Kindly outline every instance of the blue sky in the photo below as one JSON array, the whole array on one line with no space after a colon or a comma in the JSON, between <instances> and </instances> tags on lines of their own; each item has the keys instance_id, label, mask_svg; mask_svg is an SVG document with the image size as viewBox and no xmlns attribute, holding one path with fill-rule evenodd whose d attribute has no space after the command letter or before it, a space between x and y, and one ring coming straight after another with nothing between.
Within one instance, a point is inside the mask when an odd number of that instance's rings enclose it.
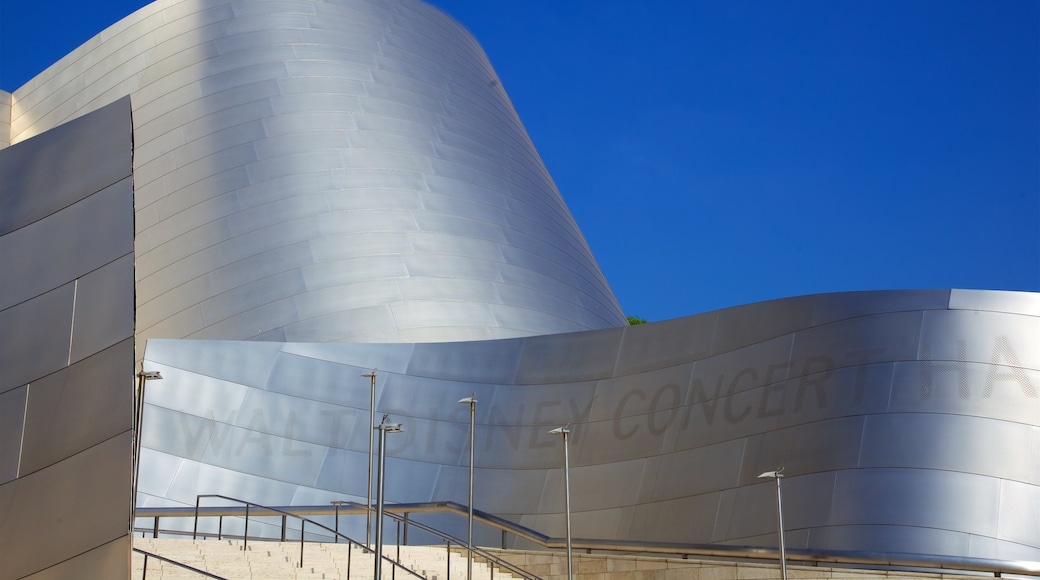
<instances>
[{"instance_id":1,"label":"blue sky","mask_svg":"<svg viewBox=\"0 0 1040 580\"><path fill-rule=\"evenodd\" d=\"M795 295L850 290L953 287L1040 291L1040 3L1030 0L657 1L612 0L434 1L470 29L484 47L627 314L662 320L740 304ZM0 0L0 88L10 91L144 2L124 1L88 2Z\"/></svg>"}]
</instances>

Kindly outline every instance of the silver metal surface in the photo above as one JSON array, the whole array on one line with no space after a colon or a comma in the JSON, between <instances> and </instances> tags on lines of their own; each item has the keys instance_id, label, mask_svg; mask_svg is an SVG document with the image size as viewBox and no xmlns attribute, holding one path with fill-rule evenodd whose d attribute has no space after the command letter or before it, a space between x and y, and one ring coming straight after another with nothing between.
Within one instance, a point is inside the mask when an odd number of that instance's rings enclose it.
<instances>
[{"instance_id":1,"label":"silver metal surface","mask_svg":"<svg viewBox=\"0 0 1040 580\"><path fill-rule=\"evenodd\" d=\"M660 361L629 334L657 343L689 336L700 344L717 344L716 336L699 336L717 313L634 327L508 340L436 344L253 344L230 341L149 340L146 362L172 378L161 386L209 394L171 398L154 388L147 408L170 418L152 423L161 448L172 453L204 435L221 446L222 454L207 454L197 468L241 471L242 483L220 482L270 496L287 483L299 497L345 497L364 503L368 389L358 377L378 361L382 377L374 408L403 422L406 432L387 444L387 465L397 476L387 483L386 501L467 501L467 416L458 399L469 396L482 400L474 415L474 502L485 510L552 535L564 536L564 473L559 470L559 440L545 433L554 425L570 423L574 534L607 540L768 545L776 539L775 498L755 477L768 467L785 463L784 505L787 542L792 548L1037 560L1040 550L1034 538L1040 498L1036 440L1040 435L1040 370L1035 360L1040 318L1011 311L1040 297L1012 292L996 311L959 311L935 305L935 293L893 292L798 298L726 313L730 320L779 314L787 332L754 343L718 329L734 347L727 351L662 349ZM180 505L207 488L202 483L165 491L145 489L140 501L155 505ZM819 324L806 304L821 304L831 322ZM270 492L265 491L272 464L285 464ZM925 304L935 309L892 312L898 304ZM631 364L627 344L643 357L635 372ZM943 339L930 349L924 347L932 335ZM850 315L836 319L836 302ZM253 422L249 435L234 430ZM304 427L302 416L321 428ZM805 328L790 321L794 311Z\"/></svg>"},{"instance_id":2,"label":"silver metal surface","mask_svg":"<svg viewBox=\"0 0 1040 580\"><path fill-rule=\"evenodd\" d=\"M57 130L0 150L0 363L0 532L0 579L128 576L131 462L133 433L134 295L132 155L129 99L125 98Z\"/></svg>"},{"instance_id":3,"label":"silver metal surface","mask_svg":"<svg viewBox=\"0 0 1040 580\"><path fill-rule=\"evenodd\" d=\"M482 51L466 31L448 17L414 0L262 3L233 0L190 0L172 5L158 2L145 7L13 93L11 139L16 143L100 106L114 91L133 96L138 337L290 341L421 342L493 339L624 326L622 311Z\"/></svg>"},{"instance_id":4,"label":"silver metal surface","mask_svg":"<svg viewBox=\"0 0 1040 580\"><path fill-rule=\"evenodd\" d=\"M364 463L373 450L365 414L393 413L405 432L387 441L380 464L395 474L378 493L390 502L466 501L469 469L478 484L469 504L555 536L572 516L577 535L605 540L767 545L773 536L771 491L754 477L771 466L786 464L786 540L798 549L1040 561L1040 296L1027 293L952 290L848 293L777 300L630 328L484 53L468 33L448 17L416 0L187 0L146 6L72 53L11 95L10 146L0 156L4 177L0 258L20 274L0 281L0 329L20 340L0 342L2 416L22 423L34 457L1 458L1 503L65 491L51 477L87 453L31 417L68 388L47 382L88 370L112 349L126 359L126 399L112 405L118 416L87 428L80 415L63 410L99 451L127 438L126 450L102 458L115 474L130 470L133 357L165 377L148 388L142 415L139 506L192 505L197 494L219 492L272 506L367 500ZM79 143L72 160L85 192L54 183L46 148L33 135ZM114 130L93 144L89 118L61 124L114 103L99 113ZM61 272L35 271L28 247L42 244ZM568 424L567 470L559 471L559 441L546 431ZM481 400L468 433L464 409L454 402L467 395ZM50 547L31 553L30 569L58 556ZM383 379L377 390L357 378L377 366ZM86 224L105 227L92 243L78 243ZM563 479L575 486L574 504L558 494Z\"/></svg>"}]
</instances>

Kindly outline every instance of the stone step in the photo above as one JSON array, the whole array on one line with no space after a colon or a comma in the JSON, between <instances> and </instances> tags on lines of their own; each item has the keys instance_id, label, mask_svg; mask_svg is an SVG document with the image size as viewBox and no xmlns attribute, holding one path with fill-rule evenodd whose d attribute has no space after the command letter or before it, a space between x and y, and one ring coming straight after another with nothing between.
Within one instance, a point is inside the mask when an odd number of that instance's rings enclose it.
<instances>
[{"instance_id":1,"label":"stone step","mask_svg":"<svg viewBox=\"0 0 1040 580\"><path fill-rule=\"evenodd\" d=\"M374 568L374 554L361 548L342 543L306 543L303 547L303 567L300 566L300 543L293 542L252 541L246 544L238 540L203 540L134 538L136 547L226 578L260 580L291 578L302 580L346 577L349 564L350 577L371 578ZM450 560L450 578L466 578L466 556L453 551L449 558L444 546L394 546L383 549L386 557L395 558L400 554L401 564L430 580L447 580ZM197 574L170 564L149 558L147 578L155 580L186 578L199 578ZM492 573L487 564L475 558L473 565L473 580L491 579ZM140 578L144 560L143 554L133 553L133 578ZM383 561L384 578L411 576L400 571L394 575L392 563ZM507 580L512 576L496 569L494 579Z\"/></svg>"}]
</instances>

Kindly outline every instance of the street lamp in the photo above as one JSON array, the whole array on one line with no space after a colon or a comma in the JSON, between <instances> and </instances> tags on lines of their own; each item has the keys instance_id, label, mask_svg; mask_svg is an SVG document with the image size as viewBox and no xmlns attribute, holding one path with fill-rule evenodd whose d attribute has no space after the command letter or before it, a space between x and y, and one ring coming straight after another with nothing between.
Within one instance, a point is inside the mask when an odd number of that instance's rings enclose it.
<instances>
[{"instance_id":1,"label":"street lamp","mask_svg":"<svg viewBox=\"0 0 1040 580\"><path fill-rule=\"evenodd\" d=\"M782 576L782 580L787 580L787 576L785 552L784 531L782 505L781 484L782 472L784 468L781 467L773 471L765 472L759 475L758 478L763 479L774 479L776 483L777 504L779 543L779 551Z\"/></svg>"},{"instance_id":2,"label":"street lamp","mask_svg":"<svg viewBox=\"0 0 1040 580\"><path fill-rule=\"evenodd\" d=\"M477 401L474 394L469 397L461 399L457 403L469 405L469 470L468 493L468 522L467 545L468 549L467 562L467 580L472 580L473 534L473 512L474 454L474 438L475 416L475 408Z\"/></svg>"},{"instance_id":3,"label":"street lamp","mask_svg":"<svg viewBox=\"0 0 1040 580\"><path fill-rule=\"evenodd\" d=\"M548 432L549 434L562 435L563 440L565 467L564 471L565 479L565 500L566 522L566 543L567 565L567 574L568 580L573 580L572 549L571 524L570 490L569 481L569 457L568 442L570 430L566 427L558 427Z\"/></svg>"},{"instance_id":4,"label":"street lamp","mask_svg":"<svg viewBox=\"0 0 1040 580\"><path fill-rule=\"evenodd\" d=\"M132 514L136 514L136 503L139 477L142 436L141 430L146 382L150 380L159 380L163 378L159 371L142 371L137 374L137 388L135 394L135 405L133 421L134 433L132 488L131 502ZM136 521L132 519L131 528Z\"/></svg>"},{"instance_id":5,"label":"street lamp","mask_svg":"<svg viewBox=\"0 0 1040 580\"><path fill-rule=\"evenodd\" d=\"M373 437L375 428L374 421L375 388L376 382L376 369L373 369L371 373L360 375L370 379L369 434L368 447L367 482L366 525L366 546L370 546L371 528L372 484Z\"/></svg>"},{"instance_id":6,"label":"street lamp","mask_svg":"<svg viewBox=\"0 0 1040 580\"><path fill-rule=\"evenodd\" d=\"M381 566L383 539L383 517L384 499L383 495L384 485L385 451L385 438L387 433L399 433L404 431L399 423L386 423L388 414L383 416L380 426L375 427L380 431L379 439L377 481L377 506L375 540L375 560L374 579L381 579Z\"/></svg>"},{"instance_id":7,"label":"street lamp","mask_svg":"<svg viewBox=\"0 0 1040 580\"><path fill-rule=\"evenodd\" d=\"M341 500L336 500L329 502L335 506L335 543L338 543L339 539L339 512L341 505L347 502Z\"/></svg>"}]
</instances>

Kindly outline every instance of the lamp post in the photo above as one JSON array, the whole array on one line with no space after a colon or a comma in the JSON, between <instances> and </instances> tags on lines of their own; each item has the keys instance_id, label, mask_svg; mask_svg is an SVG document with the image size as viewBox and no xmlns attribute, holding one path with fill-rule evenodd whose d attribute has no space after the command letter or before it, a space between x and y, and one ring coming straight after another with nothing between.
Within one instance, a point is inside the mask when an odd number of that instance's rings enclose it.
<instances>
[{"instance_id":1,"label":"lamp post","mask_svg":"<svg viewBox=\"0 0 1040 580\"><path fill-rule=\"evenodd\" d=\"M373 369L371 373L360 375L370 379L369 432L368 447L367 481L366 526L366 538L365 542L366 546L371 545L371 517L372 495L372 471L373 449L373 437L375 428L374 419L375 386L376 384L376 369Z\"/></svg>"},{"instance_id":2,"label":"lamp post","mask_svg":"<svg viewBox=\"0 0 1040 580\"><path fill-rule=\"evenodd\" d=\"M782 577L782 580L787 580L786 560L785 553L784 530L782 505L781 484L782 472L784 468L781 467L773 471L765 472L759 475L758 478L763 479L774 479L776 484L778 524L779 542L779 553Z\"/></svg>"},{"instance_id":3,"label":"lamp post","mask_svg":"<svg viewBox=\"0 0 1040 580\"><path fill-rule=\"evenodd\" d=\"M137 388L135 394L135 405L133 421L134 434L133 465L131 500L131 530L135 522L136 504L140 466L140 459L142 438L141 427L146 386L146 382L150 380L159 380L163 378L159 371L142 371L137 374Z\"/></svg>"},{"instance_id":4,"label":"lamp post","mask_svg":"<svg viewBox=\"0 0 1040 580\"><path fill-rule=\"evenodd\" d=\"M385 438L387 433L399 433L404 431L399 423L386 423L388 415L384 415L380 425L376 427L380 432L379 439L377 481L377 505L375 539L375 559L374 578L378 580L381 576L381 567L383 536L384 479L385 457Z\"/></svg>"},{"instance_id":5,"label":"lamp post","mask_svg":"<svg viewBox=\"0 0 1040 580\"><path fill-rule=\"evenodd\" d=\"M475 408L477 401L474 394L469 397L461 399L457 403L469 405L469 466L468 489L468 519L467 546L468 550L467 559L467 580L472 580L473 534L473 518L474 458L474 446Z\"/></svg>"},{"instance_id":6,"label":"lamp post","mask_svg":"<svg viewBox=\"0 0 1040 580\"><path fill-rule=\"evenodd\" d=\"M341 505L347 502L340 500L335 500L330 502L331 504L335 506L335 525L334 529L335 533L335 543L338 543L339 539L339 512Z\"/></svg>"},{"instance_id":7,"label":"lamp post","mask_svg":"<svg viewBox=\"0 0 1040 580\"><path fill-rule=\"evenodd\" d=\"M568 580L573 580L572 549L571 524L570 490L569 481L569 450L568 442L570 430L566 427L558 427L548 432L549 434L562 435L564 451L565 499L566 525L566 543L567 565L567 574Z\"/></svg>"}]
</instances>

